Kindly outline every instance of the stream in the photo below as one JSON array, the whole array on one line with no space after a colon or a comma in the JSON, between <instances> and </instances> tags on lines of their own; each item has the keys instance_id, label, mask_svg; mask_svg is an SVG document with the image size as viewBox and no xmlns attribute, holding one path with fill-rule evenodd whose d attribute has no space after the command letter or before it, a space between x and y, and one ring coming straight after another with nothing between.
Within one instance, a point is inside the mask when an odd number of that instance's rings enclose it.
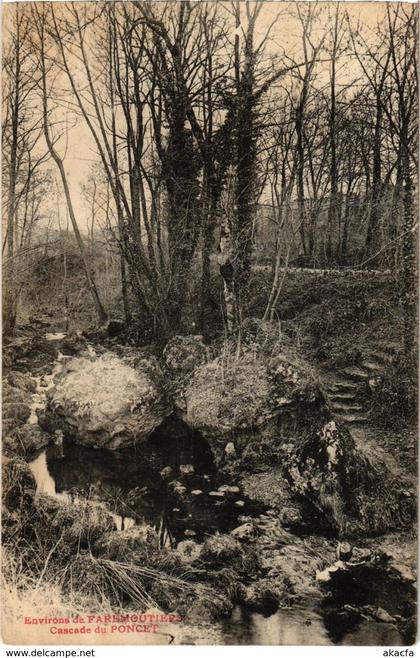
<instances>
[{"instance_id":1,"label":"stream","mask_svg":"<svg viewBox=\"0 0 420 658\"><path fill-rule=\"evenodd\" d=\"M257 511L257 507L241 497L239 488L213 484L214 469L208 446L192 433L182 422L173 418L153 433L149 440L137 449L114 452L83 447L64 439L63 447L51 446L41 452L30 465L36 481L38 492L72 500L76 497L104 502L114 517L117 529L122 530L137 524L148 524L159 530L164 525L171 546L182 540L195 537L200 541L216 531L225 532L239 525L238 516Z\"/></svg>"},{"instance_id":2,"label":"stream","mask_svg":"<svg viewBox=\"0 0 420 658\"><path fill-rule=\"evenodd\" d=\"M188 539L202 540L218 531L225 533L241 524L240 515L256 516L266 510L246 498L238 487L218 482L210 448L202 438L181 421L171 416L151 436L149 440L132 449L114 452L83 447L65 439L61 445L52 445L38 453L30 464L37 486L37 492L51 495L71 503L80 498L103 502L113 516L117 530L124 530L136 525L147 524L153 526L159 533L161 545L175 548L178 542ZM270 644L275 645L404 645L402 635L394 624L380 622L373 619L352 622L337 615L329 615L322 609L322 594L318 601L306 601L304 607L284 608L266 616L237 605L230 616L216 624L224 643L230 645ZM45 405L45 394L52 385L54 376L62 368L63 356L59 358L51 375L37 378L37 391L34 395L30 423L37 423L36 411Z\"/></svg>"},{"instance_id":3,"label":"stream","mask_svg":"<svg viewBox=\"0 0 420 658\"><path fill-rule=\"evenodd\" d=\"M161 462L158 446L145 457L145 450L137 455L131 451L117 454L77 446L65 441L62 452L53 446L43 451L29 464L36 480L38 491L72 502L79 496L105 502L114 518L117 529L122 530L144 522L152 525L162 533L163 543L174 547L178 541L191 538L202 539L218 530L225 532L239 524L238 517L245 509L249 514L258 512L236 492L220 506L218 497L208 495L212 492L212 474L202 472L205 465L211 473L208 462L201 465L200 472L179 474L175 481L185 490L178 493L168 486L159 474L158 466ZM345 618L334 617L333 621L324 615L319 601L307 601L304 607L280 609L269 617L237 605L230 616L217 624L225 644L232 645L266 644L279 645L404 645L402 636L394 625L366 619L359 624L352 624ZM172 453L171 467L176 474L176 459ZM237 501L244 502L244 508L235 506ZM193 491L201 491L200 495L193 495Z\"/></svg>"},{"instance_id":4,"label":"stream","mask_svg":"<svg viewBox=\"0 0 420 658\"><path fill-rule=\"evenodd\" d=\"M234 609L230 618L222 622L222 631L225 644L234 645L320 645L399 645L404 644L401 634L394 626L372 620L365 621L353 628L342 629L338 637L332 629L327 627L323 618L317 610L317 602L306 602L305 607L295 607L291 609L280 609L275 613L269 616L265 616L259 613L251 612L239 606Z\"/></svg>"}]
</instances>

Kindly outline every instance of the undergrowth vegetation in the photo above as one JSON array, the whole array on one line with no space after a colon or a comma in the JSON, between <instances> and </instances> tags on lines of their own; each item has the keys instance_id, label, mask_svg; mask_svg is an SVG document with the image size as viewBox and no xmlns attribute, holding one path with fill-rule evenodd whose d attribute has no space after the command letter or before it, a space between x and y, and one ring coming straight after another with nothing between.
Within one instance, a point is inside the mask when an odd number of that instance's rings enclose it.
<instances>
[{"instance_id":1,"label":"undergrowth vegetation","mask_svg":"<svg viewBox=\"0 0 420 658\"><path fill-rule=\"evenodd\" d=\"M402 340L403 326L403 317L398 298L398 288L392 277L386 275L380 276L361 271L360 274L315 275L290 272L285 281L277 309L277 317L282 327L308 355L322 362L327 361L332 364L339 362L348 353L349 364L357 362L365 347L374 347L379 342L389 340L396 344ZM251 305L255 315L262 313L265 302L266 279L269 272L256 272L253 276L253 300Z\"/></svg>"},{"instance_id":2,"label":"undergrowth vegetation","mask_svg":"<svg viewBox=\"0 0 420 658\"><path fill-rule=\"evenodd\" d=\"M413 355L403 355L389 365L384 376L372 392L372 400L371 415L372 421L380 427L395 429L407 428L416 424L418 409L418 394L417 363Z\"/></svg>"}]
</instances>

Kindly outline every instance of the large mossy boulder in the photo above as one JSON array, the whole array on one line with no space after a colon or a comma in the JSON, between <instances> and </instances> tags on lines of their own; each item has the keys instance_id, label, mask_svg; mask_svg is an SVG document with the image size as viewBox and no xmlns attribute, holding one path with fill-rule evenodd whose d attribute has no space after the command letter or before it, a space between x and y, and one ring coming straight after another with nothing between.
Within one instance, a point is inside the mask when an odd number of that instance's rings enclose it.
<instances>
[{"instance_id":1,"label":"large mossy boulder","mask_svg":"<svg viewBox=\"0 0 420 658\"><path fill-rule=\"evenodd\" d=\"M23 388L11 385L5 378L2 383L2 389L3 405L14 404L19 404L29 406L31 402L31 395L28 391Z\"/></svg>"},{"instance_id":2,"label":"large mossy boulder","mask_svg":"<svg viewBox=\"0 0 420 658\"><path fill-rule=\"evenodd\" d=\"M219 464L225 460L225 446L232 441L239 456L251 446L261 445L263 441L281 443L291 426L304 425L309 427L328 418L329 414L326 402L314 373L291 345L287 338L279 334L277 324L251 320L244 323L237 337L229 339L222 344L219 356L195 369L186 383L183 393L185 403L184 420L207 439Z\"/></svg>"},{"instance_id":3,"label":"large mossy boulder","mask_svg":"<svg viewBox=\"0 0 420 658\"><path fill-rule=\"evenodd\" d=\"M49 394L46 412L40 419L41 425L49 431L62 430L75 441L80 444L96 448L118 449L131 446L136 443L145 441L172 411L172 406L167 400L161 371L157 362L153 357L123 358L109 352L98 357L90 356L71 359L66 365L62 373L56 378L55 385Z\"/></svg>"}]
</instances>

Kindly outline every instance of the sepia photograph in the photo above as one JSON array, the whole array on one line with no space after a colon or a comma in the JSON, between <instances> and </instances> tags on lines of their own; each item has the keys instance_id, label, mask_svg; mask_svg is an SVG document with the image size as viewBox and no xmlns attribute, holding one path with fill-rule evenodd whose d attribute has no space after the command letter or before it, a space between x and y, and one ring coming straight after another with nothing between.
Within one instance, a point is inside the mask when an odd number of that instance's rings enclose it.
<instances>
[{"instance_id":1,"label":"sepia photograph","mask_svg":"<svg viewBox=\"0 0 420 658\"><path fill-rule=\"evenodd\" d=\"M413 647L417 639L418 249L418 4L414 2L219 0L38 1L2 4L2 397L1 636L5 645L87 645L77 656L93 656L92 645L237 645Z\"/></svg>"}]
</instances>

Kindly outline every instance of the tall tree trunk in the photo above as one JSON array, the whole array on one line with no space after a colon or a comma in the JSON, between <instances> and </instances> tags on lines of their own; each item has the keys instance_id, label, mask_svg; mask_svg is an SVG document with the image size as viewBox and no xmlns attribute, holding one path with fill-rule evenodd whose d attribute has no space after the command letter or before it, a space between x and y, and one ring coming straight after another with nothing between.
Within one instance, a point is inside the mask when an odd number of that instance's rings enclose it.
<instances>
[{"instance_id":1,"label":"tall tree trunk","mask_svg":"<svg viewBox=\"0 0 420 658\"><path fill-rule=\"evenodd\" d=\"M214 234L217 223L217 209L218 195L215 188L209 180L210 176L206 174L203 185L205 190L203 204L203 224L202 247L202 265L201 288L201 316L200 318L201 326L204 330L207 324L207 318L212 305L211 302L211 256L214 246Z\"/></svg>"},{"instance_id":2,"label":"tall tree trunk","mask_svg":"<svg viewBox=\"0 0 420 658\"><path fill-rule=\"evenodd\" d=\"M390 266L394 271L398 271L400 263L400 259L401 243L398 239L398 235L400 227L401 205L401 191L403 187L403 181L401 159L399 154L398 161L396 179L391 201L391 209L389 222L388 239L391 245L391 249Z\"/></svg>"},{"instance_id":3,"label":"tall tree trunk","mask_svg":"<svg viewBox=\"0 0 420 658\"><path fill-rule=\"evenodd\" d=\"M13 331L16 322L15 309L16 282L15 281L15 265L14 261L15 253L15 223L16 189L16 162L17 140L17 117L13 117L12 138L9 177L9 184L7 212L7 258L5 271L6 275L6 279L4 283L4 308L3 312L4 322L4 332L7 334Z\"/></svg>"},{"instance_id":4,"label":"tall tree trunk","mask_svg":"<svg viewBox=\"0 0 420 658\"><path fill-rule=\"evenodd\" d=\"M304 152L303 129L303 118L304 112L302 100L297 109L295 122L297 138L297 157L298 161L297 172L297 196L299 232L304 256L307 256L306 233L306 212L305 203L304 180Z\"/></svg>"},{"instance_id":5,"label":"tall tree trunk","mask_svg":"<svg viewBox=\"0 0 420 658\"><path fill-rule=\"evenodd\" d=\"M79 229L75 215L63 162L56 152L50 140L47 140L49 149L52 157L58 167L64 190L70 218L78 247L81 255L89 290L95 305L99 320L102 324L106 321L108 316L103 306L93 277L85 250L84 244Z\"/></svg>"},{"instance_id":6,"label":"tall tree trunk","mask_svg":"<svg viewBox=\"0 0 420 658\"><path fill-rule=\"evenodd\" d=\"M335 40L334 49L332 57L331 70L331 81L330 85L331 99L330 121L329 130L329 138L331 155L330 168L330 196L328 212L328 223L327 236L326 255L328 259L331 259L333 251L333 232L337 225L337 195L338 187L337 164L336 141L336 54L337 32L337 24L336 22L335 33ZM339 16L337 11L336 17Z\"/></svg>"},{"instance_id":7,"label":"tall tree trunk","mask_svg":"<svg viewBox=\"0 0 420 658\"><path fill-rule=\"evenodd\" d=\"M19 132L20 112L21 58L18 9L16 6L16 45L14 79L13 100L11 104L11 144L9 170L9 185L7 205L7 262L5 270L6 278L4 285L4 307L3 311L4 331L6 334L12 332L16 323L16 298L15 264L14 260L15 254L16 197L17 171L17 153Z\"/></svg>"},{"instance_id":8,"label":"tall tree trunk","mask_svg":"<svg viewBox=\"0 0 420 658\"><path fill-rule=\"evenodd\" d=\"M401 299L403 307L404 317L404 350L406 354L411 354L413 349L415 336L416 318L416 258L414 229L415 223L414 203L413 199L414 187L410 170L410 158L405 138L402 150L402 173L404 184L404 193L403 197L404 209L404 222L402 246L401 291Z\"/></svg>"},{"instance_id":9,"label":"tall tree trunk","mask_svg":"<svg viewBox=\"0 0 420 658\"><path fill-rule=\"evenodd\" d=\"M253 72L249 70L243 83L244 88L239 100L237 134L237 164L235 202L237 217L235 224L235 233L234 237L235 243L237 280L241 297L245 298L251 270L251 259L253 247L253 226L255 211L256 189L257 184L256 177L256 129L254 111L254 103L252 98Z\"/></svg>"},{"instance_id":10,"label":"tall tree trunk","mask_svg":"<svg viewBox=\"0 0 420 658\"><path fill-rule=\"evenodd\" d=\"M369 220L366 237L365 248L367 255L371 255L378 249L378 232L380 216L381 189L382 185L381 176L381 145L382 123L382 100L378 94L377 99L373 151L372 182L370 210L369 215Z\"/></svg>"},{"instance_id":11,"label":"tall tree trunk","mask_svg":"<svg viewBox=\"0 0 420 658\"><path fill-rule=\"evenodd\" d=\"M253 248L253 232L256 202L258 193L257 168L257 145L260 129L258 125L257 112L256 82L255 78L256 56L254 48L254 39L255 21L259 11L255 9L254 14L248 14L248 25L245 36L243 66L241 70L237 48L235 50L236 91L234 140L235 162L234 212L235 220L233 224L232 236L234 245L234 259L236 298L237 303L242 306L246 300L251 268L251 260ZM236 3L236 24L239 31L240 19L239 3Z\"/></svg>"},{"instance_id":12,"label":"tall tree trunk","mask_svg":"<svg viewBox=\"0 0 420 658\"><path fill-rule=\"evenodd\" d=\"M186 127L185 103L181 95L176 90L171 101L170 125L168 143L164 159L164 179L168 197L169 212L168 229L168 242L170 266L170 280L168 294L168 301L171 325L174 330L180 325L185 302L190 286L190 272L195 251L200 233L201 215L199 204L199 186L198 179L200 167L200 163L191 134Z\"/></svg>"},{"instance_id":13,"label":"tall tree trunk","mask_svg":"<svg viewBox=\"0 0 420 658\"><path fill-rule=\"evenodd\" d=\"M233 202L235 198L235 187L234 174L232 171L228 177L227 184L221 199L221 229L219 263L220 273L223 280L223 288L226 318L226 330L228 335L234 332L236 328L240 325L241 317L241 307L239 301L235 264L236 254L236 245L233 238L232 231L232 227L233 223L236 218L233 206Z\"/></svg>"}]
</instances>

